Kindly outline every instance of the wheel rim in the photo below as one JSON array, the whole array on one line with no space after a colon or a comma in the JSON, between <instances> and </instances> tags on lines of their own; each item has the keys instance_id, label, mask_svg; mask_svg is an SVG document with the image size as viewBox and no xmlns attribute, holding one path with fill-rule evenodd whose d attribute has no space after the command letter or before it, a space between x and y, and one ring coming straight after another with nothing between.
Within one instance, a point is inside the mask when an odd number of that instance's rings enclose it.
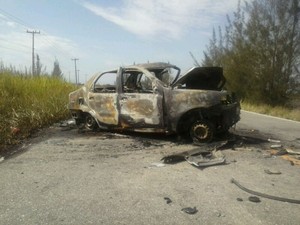
<instances>
[{"instance_id":1,"label":"wheel rim","mask_svg":"<svg viewBox=\"0 0 300 225\"><path fill-rule=\"evenodd\" d=\"M86 118L85 123L87 128L90 129L94 129L95 127L95 123L96 125L95 119L90 115L86 116Z\"/></svg>"},{"instance_id":2,"label":"wheel rim","mask_svg":"<svg viewBox=\"0 0 300 225\"><path fill-rule=\"evenodd\" d=\"M200 139L205 139L207 138L209 134L209 130L207 129L209 129L206 125L202 124L198 124L200 125L196 125L194 128L194 131L193 131L196 137L198 137Z\"/></svg>"},{"instance_id":3,"label":"wheel rim","mask_svg":"<svg viewBox=\"0 0 300 225\"><path fill-rule=\"evenodd\" d=\"M193 124L191 131L191 136L194 140L195 137L198 141L203 142L208 142L212 140L213 136L213 129L211 125L207 122L199 121Z\"/></svg>"}]
</instances>

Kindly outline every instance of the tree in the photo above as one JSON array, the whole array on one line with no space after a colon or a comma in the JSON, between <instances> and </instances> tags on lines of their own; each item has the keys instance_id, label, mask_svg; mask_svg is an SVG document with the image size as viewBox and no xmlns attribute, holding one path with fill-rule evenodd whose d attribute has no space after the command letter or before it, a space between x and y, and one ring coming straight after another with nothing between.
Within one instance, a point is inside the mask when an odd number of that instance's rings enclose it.
<instances>
[{"instance_id":1,"label":"tree","mask_svg":"<svg viewBox=\"0 0 300 225\"><path fill-rule=\"evenodd\" d=\"M40 76L42 74L46 74L46 67L43 68L43 64L41 63L39 55L37 53L36 57L37 61L36 62L36 66L35 75Z\"/></svg>"},{"instance_id":2,"label":"tree","mask_svg":"<svg viewBox=\"0 0 300 225\"><path fill-rule=\"evenodd\" d=\"M212 39L204 55L205 59L204 64L208 62L217 62L224 67L224 72L229 81L228 86L247 99L254 102L262 102L274 105L284 103L291 93L299 92L300 80L299 67L300 69L300 24L299 20L300 12L300 0L289 0L285 1L277 0L254 0L249 3L245 3L243 8L239 2L237 10L234 14L232 22L228 15L228 24L225 28L225 34L223 38L220 34L219 40L221 44L217 45L217 39L214 31Z\"/></svg>"},{"instance_id":3,"label":"tree","mask_svg":"<svg viewBox=\"0 0 300 225\"><path fill-rule=\"evenodd\" d=\"M54 67L51 75L54 77L61 78L62 78L62 72L60 68L58 60L56 59L54 62Z\"/></svg>"}]
</instances>

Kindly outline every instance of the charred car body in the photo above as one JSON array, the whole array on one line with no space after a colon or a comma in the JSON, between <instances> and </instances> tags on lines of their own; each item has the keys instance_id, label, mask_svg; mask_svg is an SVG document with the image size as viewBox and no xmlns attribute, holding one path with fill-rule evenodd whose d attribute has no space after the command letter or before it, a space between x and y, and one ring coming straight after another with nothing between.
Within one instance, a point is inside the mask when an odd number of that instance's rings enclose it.
<instances>
[{"instance_id":1,"label":"charred car body","mask_svg":"<svg viewBox=\"0 0 300 225\"><path fill-rule=\"evenodd\" d=\"M108 129L129 130L143 132L152 132L175 133L182 135L187 135L201 142L207 142L211 141L215 133L226 131L240 119L240 107L239 103L233 95L229 95L227 91L223 90L225 82L222 68L218 67L193 67L184 75L180 77L180 69L174 65L166 63L149 63L124 67L94 75L83 87L69 94L69 109L78 126L85 125L86 128L91 129L98 127L102 129Z\"/></svg>"}]
</instances>

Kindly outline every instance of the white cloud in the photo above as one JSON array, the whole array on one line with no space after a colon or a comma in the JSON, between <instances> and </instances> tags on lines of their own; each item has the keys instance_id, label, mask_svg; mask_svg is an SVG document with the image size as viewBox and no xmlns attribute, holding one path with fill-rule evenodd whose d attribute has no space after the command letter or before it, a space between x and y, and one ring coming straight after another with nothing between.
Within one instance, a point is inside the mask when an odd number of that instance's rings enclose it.
<instances>
[{"instance_id":1,"label":"white cloud","mask_svg":"<svg viewBox=\"0 0 300 225\"><path fill-rule=\"evenodd\" d=\"M104 7L85 0L82 4L83 6L95 14L122 27L122 28L139 36L149 38L157 37L170 39L178 39L184 35L188 30L194 28L198 29L202 28L211 27L211 25L214 21L215 16L223 15L236 8L238 0L229 0L225 1L221 0L216 1L206 0L142 0L123 0L123 4L119 4L118 7Z\"/></svg>"}]
</instances>

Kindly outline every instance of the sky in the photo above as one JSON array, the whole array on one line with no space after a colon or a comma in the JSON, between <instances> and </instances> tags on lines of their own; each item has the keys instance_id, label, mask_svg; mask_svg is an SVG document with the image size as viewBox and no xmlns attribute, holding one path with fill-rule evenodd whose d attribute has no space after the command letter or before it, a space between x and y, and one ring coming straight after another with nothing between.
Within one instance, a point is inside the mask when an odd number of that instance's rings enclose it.
<instances>
[{"instance_id":1,"label":"sky","mask_svg":"<svg viewBox=\"0 0 300 225\"><path fill-rule=\"evenodd\" d=\"M18 70L23 70L31 68L32 62L32 34L26 31L40 31L34 37L34 52L39 55L40 61L44 68L48 73L52 72L55 60L57 60L66 80L75 81L75 69L74 58L79 58L76 62L80 82L83 83L95 73L133 64L151 62L167 62L177 65L184 72L194 65L190 51L201 64L203 58L203 54L212 36L213 28L224 27L226 23L226 15L232 16L237 7L238 0L114 0L0 0L0 61L6 66L12 65Z\"/></svg>"}]
</instances>

